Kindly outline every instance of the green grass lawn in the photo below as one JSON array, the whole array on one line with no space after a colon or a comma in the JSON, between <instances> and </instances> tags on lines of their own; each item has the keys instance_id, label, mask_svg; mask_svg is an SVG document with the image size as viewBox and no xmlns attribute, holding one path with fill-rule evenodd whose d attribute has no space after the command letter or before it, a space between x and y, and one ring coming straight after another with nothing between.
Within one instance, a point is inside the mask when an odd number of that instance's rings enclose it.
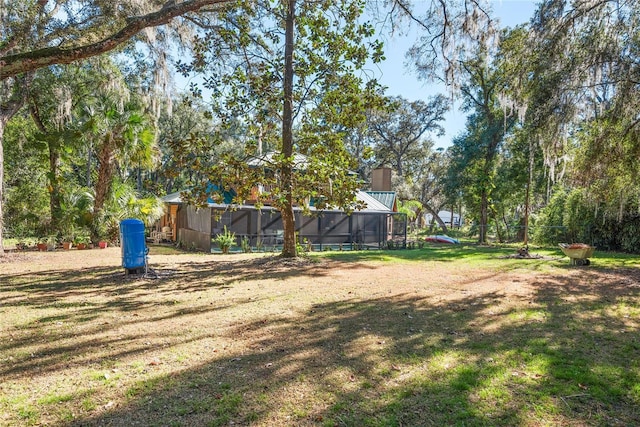
<instances>
[{"instance_id":1,"label":"green grass lawn","mask_svg":"<svg viewBox=\"0 0 640 427\"><path fill-rule=\"evenodd\" d=\"M406 250L314 253L299 263L287 264L258 255L192 255L152 248L151 255L158 278L124 278L118 266L118 249L78 251L78 256L113 257L115 263L74 267L56 261L56 253L46 254L51 265L43 266L40 259L16 261L24 264L18 273L0 272L0 379L0 426L46 425L271 426L621 426L640 425L640 275L637 257L597 252L590 267L572 267L558 248L532 249L542 259L518 260L506 258L515 248L462 245Z\"/></svg>"}]
</instances>

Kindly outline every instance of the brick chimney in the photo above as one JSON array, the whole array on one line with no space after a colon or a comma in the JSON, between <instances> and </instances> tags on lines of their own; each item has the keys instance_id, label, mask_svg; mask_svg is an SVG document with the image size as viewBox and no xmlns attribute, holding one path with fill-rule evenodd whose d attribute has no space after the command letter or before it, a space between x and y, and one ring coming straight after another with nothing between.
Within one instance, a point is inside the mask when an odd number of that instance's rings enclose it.
<instances>
[{"instance_id":1,"label":"brick chimney","mask_svg":"<svg viewBox=\"0 0 640 427\"><path fill-rule=\"evenodd\" d=\"M373 169L372 173L371 190L374 191L391 191L391 181L392 169L384 167Z\"/></svg>"}]
</instances>

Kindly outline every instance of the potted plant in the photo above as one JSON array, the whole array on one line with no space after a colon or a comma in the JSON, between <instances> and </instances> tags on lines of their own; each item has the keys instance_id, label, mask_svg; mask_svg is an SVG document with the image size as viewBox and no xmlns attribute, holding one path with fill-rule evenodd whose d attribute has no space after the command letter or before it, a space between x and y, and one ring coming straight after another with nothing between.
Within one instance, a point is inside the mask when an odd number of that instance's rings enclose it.
<instances>
[{"instance_id":1,"label":"potted plant","mask_svg":"<svg viewBox=\"0 0 640 427\"><path fill-rule=\"evenodd\" d=\"M55 250L57 242L56 237L54 236L49 236L45 237L41 237L38 241L36 246L39 251L50 251Z\"/></svg>"},{"instance_id":2,"label":"potted plant","mask_svg":"<svg viewBox=\"0 0 640 427\"><path fill-rule=\"evenodd\" d=\"M72 248L74 240L74 235L73 231L69 230L67 230L67 231L63 233L62 240L62 246L64 250L68 250Z\"/></svg>"},{"instance_id":3,"label":"potted plant","mask_svg":"<svg viewBox=\"0 0 640 427\"><path fill-rule=\"evenodd\" d=\"M96 220L93 225L93 230L98 242L98 247L101 249L105 249L108 245L108 239L107 237L109 233L108 226L108 220L104 216Z\"/></svg>"},{"instance_id":4,"label":"potted plant","mask_svg":"<svg viewBox=\"0 0 640 427\"><path fill-rule=\"evenodd\" d=\"M47 243L46 238L41 238L37 243L37 247L38 251L47 251Z\"/></svg>"},{"instance_id":5,"label":"potted plant","mask_svg":"<svg viewBox=\"0 0 640 427\"><path fill-rule=\"evenodd\" d=\"M77 248L81 250L87 248L90 241L90 234L88 230L82 229L76 234L75 239L75 243Z\"/></svg>"},{"instance_id":6,"label":"potted plant","mask_svg":"<svg viewBox=\"0 0 640 427\"><path fill-rule=\"evenodd\" d=\"M214 240L220 248L223 254L228 254L230 248L236 241L235 237L235 233L228 230L226 226L224 226L224 231L216 236Z\"/></svg>"}]
</instances>

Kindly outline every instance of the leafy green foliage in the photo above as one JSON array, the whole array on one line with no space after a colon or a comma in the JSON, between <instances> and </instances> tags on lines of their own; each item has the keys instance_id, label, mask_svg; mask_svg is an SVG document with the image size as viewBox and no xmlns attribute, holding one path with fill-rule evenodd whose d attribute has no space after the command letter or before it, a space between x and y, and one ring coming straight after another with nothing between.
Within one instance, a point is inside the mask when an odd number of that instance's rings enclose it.
<instances>
[{"instance_id":1,"label":"leafy green foliage","mask_svg":"<svg viewBox=\"0 0 640 427\"><path fill-rule=\"evenodd\" d=\"M135 170L151 166L154 153L154 136L146 122L140 104L124 101L132 95L114 64L106 58L95 63L77 67L66 67L56 70L56 76L43 72L34 82L41 96L32 100L32 121L17 115L7 126L7 158L12 161L8 171L14 176L9 182L7 219L16 226L9 230L14 235L53 235L70 240L81 229L91 228L95 240L99 239L118 240L118 221L128 216L142 219L146 222L157 219L163 212L157 198L144 199L143 194L130 193L123 199L117 187L130 176L136 176ZM119 176L105 174L101 171L110 162L118 162ZM95 208L96 194L102 194L102 209L97 212ZM108 103L107 88L115 92ZM102 151L103 141L109 145L109 152ZM98 152L103 153L102 162L96 162ZM13 194L19 197L19 204L13 204ZM40 197L39 206L33 203L35 197ZM115 188L109 187L117 180ZM35 133L34 122L39 131Z\"/></svg>"},{"instance_id":2,"label":"leafy green foliage","mask_svg":"<svg viewBox=\"0 0 640 427\"><path fill-rule=\"evenodd\" d=\"M213 240L219 246L223 253L227 253L229 249L232 245L236 244L236 236L234 232L229 231L225 225L222 233L217 234Z\"/></svg>"},{"instance_id":3,"label":"leafy green foliage","mask_svg":"<svg viewBox=\"0 0 640 427\"><path fill-rule=\"evenodd\" d=\"M636 215L630 215L626 217L621 225L618 237L621 250L632 253L638 253L640 246L640 216Z\"/></svg>"},{"instance_id":4,"label":"leafy green foliage","mask_svg":"<svg viewBox=\"0 0 640 427\"><path fill-rule=\"evenodd\" d=\"M5 171L7 176L5 198L5 227L9 237L18 237L22 238L36 235L36 230L49 223L50 216L44 213L48 211L49 198L47 177L48 161L34 137L35 127L32 121L26 116L16 116L6 127L5 136Z\"/></svg>"},{"instance_id":5,"label":"leafy green foliage","mask_svg":"<svg viewBox=\"0 0 640 427\"><path fill-rule=\"evenodd\" d=\"M582 189L567 190L559 188L554 194L549 204L542 209L536 218L533 238L536 243L543 244L556 244L562 242L579 242L592 244L601 250L613 250L636 253L640 247L640 238L638 232L640 228L640 218L631 207L625 207L623 216L612 215L604 206L599 206L593 202L586 190Z\"/></svg>"},{"instance_id":6,"label":"leafy green foliage","mask_svg":"<svg viewBox=\"0 0 640 427\"><path fill-rule=\"evenodd\" d=\"M599 247L608 247L609 243L603 245L604 240L610 240L612 235L596 237L599 233L598 228L600 232L604 231L604 227L597 224L598 220L595 214L595 208L586 197L585 190L577 189L568 191L559 187L549 203L536 218L533 237L536 242L542 244L556 244L562 242L570 242L595 243L595 239L599 241Z\"/></svg>"},{"instance_id":7,"label":"leafy green foliage","mask_svg":"<svg viewBox=\"0 0 640 427\"><path fill-rule=\"evenodd\" d=\"M398 212L406 214L409 221L412 221L416 219L418 212L420 212L422 208L422 203L416 200L408 200L404 201L398 201Z\"/></svg>"},{"instance_id":8,"label":"leafy green foliage","mask_svg":"<svg viewBox=\"0 0 640 427\"><path fill-rule=\"evenodd\" d=\"M355 191L359 183L356 176L350 172L357 164L345 149L345 136L349 129L365 121L365 110L379 102L376 82L367 82L357 73L371 56L378 61L381 56L381 43L371 39L374 33L372 24L359 20L365 3L359 0L327 2L298 2L295 18L290 16L294 3L261 1L251 5L236 5L227 9L215 31L211 31L196 40L194 60L190 63L181 63L177 66L183 73L204 72L204 87L212 91L211 107L214 117L220 121L219 131L214 139L196 135L176 142L172 150L180 157L175 168L188 167L193 171L187 184L192 188L184 197L198 204L220 200L220 193L211 192L211 183L221 190L234 189L237 204L249 198L255 199L258 207L267 202L283 212L284 241L283 254L295 254L295 228L291 214L294 205L305 208L313 199L317 208L342 207L347 210L356 209ZM239 124L245 129L242 139L236 139L233 149L218 150L222 145L226 131ZM295 49L295 68L291 74L282 46ZM192 96L203 96L200 88L194 86ZM296 33L292 35L294 19Z\"/></svg>"},{"instance_id":9,"label":"leafy green foliage","mask_svg":"<svg viewBox=\"0 0 640 427\"><path fill-rule=\"evenodd\" d=\"M535 218L532 237L534 241L540 244L555 244L563 242L567 242L566 234L563 223L565 199L567 195L566 190L562 189L558 189L554 194L549 203L542 209L538 213Z\"/></svg>"},{"instance_id":10,"label":"leafy green foliage","mask_svg":"<svg viewBox=\"0 0 640 427\"><path fill-rule=\"evenodd\" d=\"M569 5L564 2L542 1L529 25L522 26L506 34L501 43L500 63L508 83L504 106L517 112L527 139L540 145L539 157L543 157L549 185L560 183L578 191L569 191L564 224L567 228L567 240L594 240L607 247L620 247L618 239L620 230L614 223L624 224L624 218L635 214L639 172L637 159L639 148L637 112L638 108L638 76L640 72L637 61L639 40L635 29L640 10L634 6L617 7L607 2L576 2ZM538 229L538 239L557 240L552 231L543 237Z\"/></svg>"},{"instance_id":11,"label":"leafy green foliage","mask_svg":"<svg viewBox=\"0 0 640 427\"><path fill-rule=\"evenodd\" d=\"M586 198L585 190L580 189L576 189L567 194L564 204L562 225L566 227L567 239L571 242L584 242L586 237L584 230L587 225L593 223L595 219L593 213L593 209L590 209Z\"/></svg>"},{"instance_id":12,"label":"leafy green foliage","mask_svg":"<svg viewBox=\"0 0 640 427\"><path fill-rule=\"evenodd\" d=\"M193 162L200 162L219 158L221 153L232 148L240 138L245 129L238 121L235 126L229 126L224 133L215 126L211 119L211 113L203 102L194 100L186 102L177 97L172 102L171 115L165 108L158 121L158 148L160 152L160 162L156 165L152 178L147 181L147 188L156 194L161 195L183 190L189 187L194 173ZM205 143L211 150L200 152L200 144L204 148ZM189 155L179 154L184 149L189 150L193 149L198 151L188 151Z\"/></svg>"}]
</instances>

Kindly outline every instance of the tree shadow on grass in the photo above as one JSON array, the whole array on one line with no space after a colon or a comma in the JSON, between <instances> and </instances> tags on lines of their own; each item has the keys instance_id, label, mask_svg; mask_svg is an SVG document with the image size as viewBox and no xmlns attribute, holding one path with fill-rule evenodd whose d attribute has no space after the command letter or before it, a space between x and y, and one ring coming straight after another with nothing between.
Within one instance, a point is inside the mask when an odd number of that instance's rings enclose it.
<instances>
[{"instance_id":1,"label":"tree shadow on grass","mask_svg":"<svg viewBox=\"0 0 640 427\"><path fill-rule=\"evenodd\" d=\"M78 418L72 425L251 425L434 425L487 425L506 426L540 424L571 425L638 425L640 421L640 377L636 354L640 348L636 319L627 318L625 310L637 315L640 291L636 271L586 271L580 277L555 276L531 280L535 292L517 297L496 290L438 302L426 295L397 295L391 298L347 299L317 304L290 316L271 316L250 319L220 333L222 339L244 342L243 354L209 355L198 366L145 380L129 388L118 406Z\"/></svg>"},{"instance_id":2,"label":"tree shadow on grass","mask_svg":"<svg viewBox=\"0 0 640 427\"><path fill-rule=\"evenodd\" d=\"M173 264L157 264L153 277L126 276L120 267L103 267L68 270L60 269L6 276L0 289L0 308L24 313L20 322L0 331L0 355L6 355L8 363L0 364L0 376L7 380L18 378L28 372L63 372L69 365L69 359L82 359L87 365L98 364L104 359L115 360L147 353L151 347L145 325L167 324L169 332L173 327L172 322L213 313L248 304L260 303L259 298L250 295L230 301L216 298L223 292L244 281L257 278L283 280L289 277L317 277L323 275L329 267L328 263L305 263L288 269L267 259L259 262L233 261L209 263L182 263L177 267ZM171 340L175 345L183 345L207 337L207 331ZM162 334L158 334L157 341L162 341ZM261 299L268 299L270 295L262 295Z\"/></svg>"},{"instance_id":3,"label":"tree shadow on grass","mask_svg":"<svg viewBox=\"0 0 640 427\"><path fill-rule=\"evenodd\" d=\"M56 299L68 297L109 293L120 295L134 294L138 297L145 296L145 291L152 293L198 292L213 287L222 286L231 281L238 282L259 279L286 279L292 277L321 277L333 268L329 262L317 261L310 261L291 267L286 265L286 262L272 257L264 259L225 261L189 262L181 263L177 269L174 264L154 264L146 275L126 275L123 269L118 267L97 267L77 269L54 269L33 273L27 272L19 274L0 275L0 281L4 286L0 287L3 305L41 305L52 304ZM124 310L132 303L134 309L138 307L135 302L119 301ZM361 267L352 263L352 269Z\"/></svg>"}]
</instances>

